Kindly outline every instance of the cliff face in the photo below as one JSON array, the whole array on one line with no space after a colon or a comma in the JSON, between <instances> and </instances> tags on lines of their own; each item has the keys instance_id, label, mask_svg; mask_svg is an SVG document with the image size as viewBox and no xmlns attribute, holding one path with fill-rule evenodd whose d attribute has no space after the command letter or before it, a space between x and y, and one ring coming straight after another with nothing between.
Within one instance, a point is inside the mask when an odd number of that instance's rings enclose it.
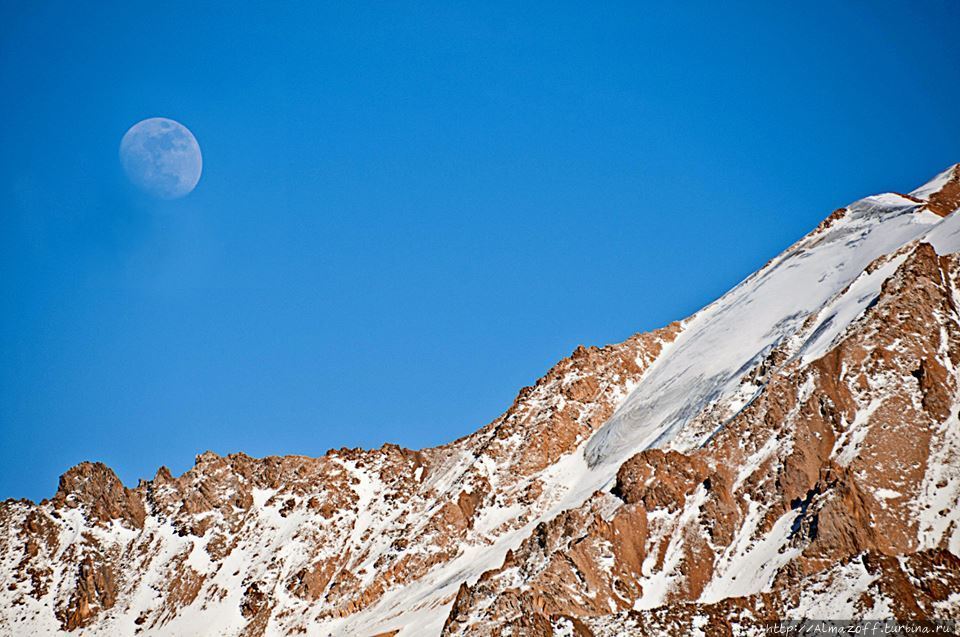
<instances>
[{"instance_id":1,"label":"cliff face","mask_svg":"<svg viewBox=\"0 0 960 637\"><path fill-rule=\"evenodd\" d=\"M603 348L579 348L519 395L509 411L476 433L442 447L413 451L390 445L375 450L339 449L319 458L200 454L194 467L178 478L162 467L154 479L129 490L104 465L85 463L66 472L54 497L39 504L10 501L0 504L0 633L22 635L75 631L85 635L350 635L651 634L713 626L749 627L770 618L811 617L960 617L960 425L957 400L960 357L960 237L960 169L954 166L911 194L873 196L841 209L725 296L686 320Z\"/></svg>"}]
</instances>

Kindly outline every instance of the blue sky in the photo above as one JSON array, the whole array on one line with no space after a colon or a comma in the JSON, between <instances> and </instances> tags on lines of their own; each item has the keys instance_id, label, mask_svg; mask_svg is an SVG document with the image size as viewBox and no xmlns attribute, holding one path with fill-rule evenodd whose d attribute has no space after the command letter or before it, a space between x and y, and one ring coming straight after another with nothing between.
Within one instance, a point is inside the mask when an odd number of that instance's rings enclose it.
<instances>
[{"instance_id":1,"label":"blue sky","mask_svg":"<svg viewBox=\"0 0 960 637\"><path fill-rule=\"evenodd\" d=\"M841 205L868 193L911 189L960 158L959 4L946 2L792 4L642 3L5 3L0 7L0 470L0 497L49 498L62 471L82 460L103 460L130 486L163 465L182 473L199 451L318 455L339 446L434 446L475 430L507 408L517 392L578 345L614 342L685 316L725 291ZM117 157L118 142L131 124L153 115L174 118L192 129L204 152L204 175L192 195L172 202L151 199L127 183Z\"/></svg>"}]
</instances>

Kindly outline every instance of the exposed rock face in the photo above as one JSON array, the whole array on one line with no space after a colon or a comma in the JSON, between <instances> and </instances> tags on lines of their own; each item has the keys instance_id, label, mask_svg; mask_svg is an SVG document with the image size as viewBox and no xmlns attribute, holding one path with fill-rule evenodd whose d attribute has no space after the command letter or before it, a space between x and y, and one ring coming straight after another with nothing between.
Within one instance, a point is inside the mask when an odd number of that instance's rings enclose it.
<instances>
[{"instance_id":1,"label":"exposed rock face","mask_svg":"<svg viewBox=\"0 0 960 637\"><path fill-rule=\"evenodd\" d=\"M943 174L944 184L938 184L938 188L930 194L927 200L927 208L933 212L943 217L947 216L960 207L960 165L955 165Z\"/></svg>"},{"instance_id":2,"label":"exposed rock face","mask_svg":"<svg viewBox=\"0 0 960 637\"><path fill-rule=\"evenodd\" d=\"M113 520L121 520L133 528L142 528L146 514L143 502L135 492L124 487L113 471L101 463L93 463L85 462L72 468L60 477L59 488L53 500L57 508L69 508L82 507L87 511L86 521L103 525L108 524Z\"/></svg>"},{"instance_id":3,"label":"exposed rock face","mask_svg":"<svg viewBox=\"0 0 960 637\"><path fill-rule=\"evenodd\" d=\"M475 433L442 447L413 452L390 444L376 450L340 449L319 458L200 454L193 468L177 478L165 469L130 490L103 464L83 463L64 474L55 497L40 504L10 501L0 504L0 633L27 635L79 630L85 635L272 635L276 634L357 635L599 635L689 633L710 625L709 634L731 634L776 619L826 614L832 617L960 618L960 423L957 412L960 387L960 240L960 176L955 166L910 195L881 195L837 210L806 237L728 295L684 322L604 348L579 348L519 395L507 412ZM737 351L740 323L725 324L740 296L759 304L749 290L786 276L782 295L804 295L795 273L818 263L848 262L851 254L868 264L844 279L811 311L789 310L756 332L766 340ZM676 408L630 412L633 397L653 386ZM621 428L634 421L656 433L648 442L617 456L634 433ZM671 388L704 377L709 389L671 397ZM671 383L658 384L676 360L686 360ZM714 342L689 335L730 334L721 351ZM715 373L721 356L730 357L733 373ZM683 422L657 427L660 413ZM709 357L713 376L695 367Z\"/></svg>"},{"instance_id":4,"label":"exposed rock face","mask_svg":"<svg viewBox=\"0 0 960 637\"><path fill-rule=\"evenodd\" d=\"M112 571L110 567L94 561L90 555L86 555L80 563L76 580L76 587L66 606L58 610L63 627L68 631L83 626L89 622L99 610L105 610L112 607L116 599L116 588Z\"/></svg>"}]
</instances>

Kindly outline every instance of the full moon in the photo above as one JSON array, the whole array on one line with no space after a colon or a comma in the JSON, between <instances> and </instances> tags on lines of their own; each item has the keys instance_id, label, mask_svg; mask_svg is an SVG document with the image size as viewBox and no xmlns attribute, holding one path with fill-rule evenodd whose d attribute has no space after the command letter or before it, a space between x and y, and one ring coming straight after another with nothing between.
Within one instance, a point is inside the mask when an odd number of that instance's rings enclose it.
<instances>
[{"instance_id":1,"label":"full moon","mask_svg":"<svg viewBox=\"0 0 960 637\"><path fill-rule=\"evenodd\" d=\"M143 120L131 127L121 139L119 154L123 168L130 181L149 194L162 199L176 199L189 194L195 187L200 179L202 168L202 156L198 142L190 130L178 122L166 118L158 117Z\"/></svg>"}]
</instances>

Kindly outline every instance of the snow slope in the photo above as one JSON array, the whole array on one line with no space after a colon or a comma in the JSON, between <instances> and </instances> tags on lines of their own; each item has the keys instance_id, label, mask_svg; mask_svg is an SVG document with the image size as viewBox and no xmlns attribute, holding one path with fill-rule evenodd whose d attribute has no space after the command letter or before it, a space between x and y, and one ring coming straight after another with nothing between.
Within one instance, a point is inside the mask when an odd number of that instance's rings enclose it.
<instances>
[{"instance_id":1,"label":"snow slope","mask_svg":"<svg viewBox=\"0 0 960 637\"><path fill-rule=\"evenodd\" d=\"M738 389L742 376L779 344L798 334L808 318L834 303L838 309L822 318L820 333L840 334L863 310L896 263L889 263L884 271L846 290L875 259L895 253L915 240L930 240L940 253L956 251L960 246L957 236L960 227L954 217L941 218L911 198L892 193L864 198L848 207L842 217L806 236L729 292L688 320L674 345L652 366L642 381L611 418L595 435L585 450L590 466L615 466L634 453L645 448L672 446L687 450L704 442L703 437L675 441L683 428L707 406L728 397ZM949 170L916 191L913 197L927 196L945 183ZM815 351L824 351L831 339L822 339ZM844 302L838 304L837 296L846 291Z\"/></svg>"},{"instance_id":2,"label":"snow slope","mask_svg":"<svg viewBox=\"0 0 960 637\"><path fill-rule=\"evenodd\" d=\"M566 514L538 533L498 572L487 574L454 607L455 628L444 635L494 635L481 627L506 618L519 623L532 612L590 617L628 601L633 611L672 614L693 601L706 605L767 593L785 564L797 561L793 574L833 563L834 555L895 541L906 552L947 548L956 555L960 535L953 532L957 502L956 387L957 259L936 256L960 252L960 216L929 210L925 200L956 186L960 174L955 166L910 195L888 194L865 198L830 216L819 227L711 305L683 322L681 332L659 355L611 417L581 448L582 463L559 475L568 490L560 509L574 508L629 467L613 493L625 503L616 515L621 527L592 524L588 505L578 508L586 522L571 525ZM620 557L630 570L610 576L608 561L590 558L585 547L610 540L610 528L642 529L621 545ZM875 579L838 575L832 593L856 593ZM635 537L645 537L643 564L632 563ZM828 612L833 608L820 596L802 606ZM658 448L683 452L679 454L637 453ZM937 557L957 574L950 557ZM711 467L697 474L700 460Z\"/></svg>"}]
</instances>

